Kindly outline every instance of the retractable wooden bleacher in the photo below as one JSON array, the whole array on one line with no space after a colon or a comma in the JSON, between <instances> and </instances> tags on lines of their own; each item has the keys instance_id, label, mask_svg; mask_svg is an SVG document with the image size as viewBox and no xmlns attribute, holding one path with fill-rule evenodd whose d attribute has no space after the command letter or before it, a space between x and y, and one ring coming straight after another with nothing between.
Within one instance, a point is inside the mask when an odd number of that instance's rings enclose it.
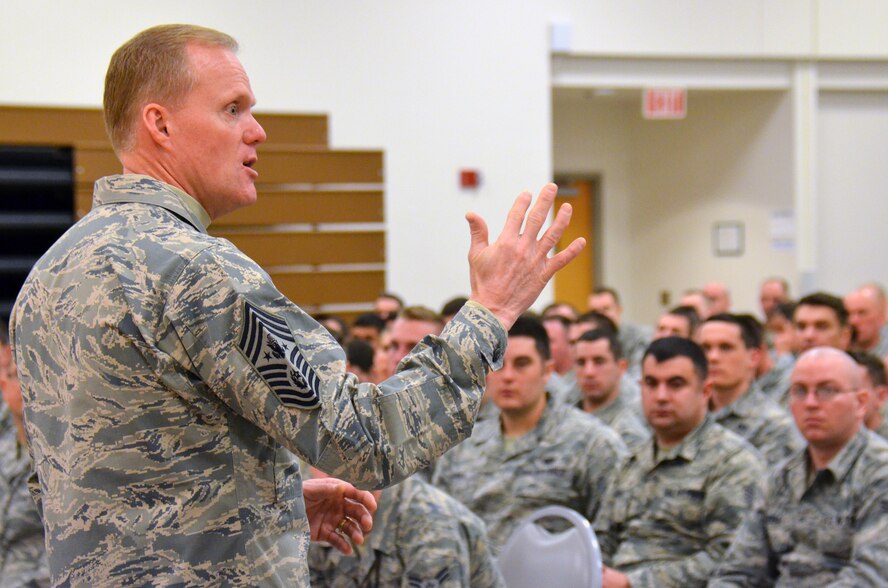
<instances>
[{"instance_id":1,"label":"retractable wooden bleacher","mask_svg":"<svg viewBox=\"0 0 888 588\"><path fill-rule=\"evenodd\" d=\"M326 115L256 114L269 138L259 149L258 203L216 220L210 227L210 233L230 240L267 270L282 293L311 313L333 313L347 318L371 309L372 301L385 285L385 252L383 155L381 151L330 149ZM91 206L93 182L100 177L120 172L121 166L105 136L99 109L0 107L0 144L68 146L73 148L75 192L72 198L72 221L85 215Z\"/></svg>"}]
</instances>

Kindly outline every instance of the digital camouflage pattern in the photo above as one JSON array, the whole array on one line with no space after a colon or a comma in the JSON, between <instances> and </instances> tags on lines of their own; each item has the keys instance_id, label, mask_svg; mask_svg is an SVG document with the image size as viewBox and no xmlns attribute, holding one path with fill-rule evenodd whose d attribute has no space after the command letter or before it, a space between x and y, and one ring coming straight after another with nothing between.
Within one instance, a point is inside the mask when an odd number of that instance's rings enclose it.
<instances>
[{"instance_id":1,"label":"digital camouflage pattern","mask_svg":"<svg viewBox=\"0 0 888 588\"><path fill-rule=\"evenodd\" d=\"M791 354L785 354L778 357L775 361L772 369L755 380L755 383L764 395L780 406L785 403L783 400L790 386L790 381L795 362L795 356Z\"/></svg>"},{"instance_id":2,"label":"digital camouflage pattern","mask_svg":"<svg viewBox=\"0 0 888 588\"><path fill-rule=\"evenodd\" d=\"M651 437L651 431L638 415L637 411L630 407L620 392L613 402L594 412L590 413L610 427L618 434L630 450L648 442ZM583 411L582 400L575 406Z\"/></svg>"},{"instance_id":3,"label":"digital camouflage pattern","mask_svg":"<svg viewBox=\"0 0 888 588\"><path fill-rule=\"evenodd\" d=\"M888 419L883 419L882 423L873 431L884 439L888 440Z\"/></svg>"},{"instance_id":4,"label":"digital camouflage pattern","mask_svg":"<svg viewBox=\"0 0 888 588\"><path fill-rule=\"evenodd\" d=\"M747 515L710 587L802 587L819 588L825 586L865 588L886 586L888 579L888 445L870 432L861 429L824 469L817 472L809 483L809 460L804 449L774 469L769 477L764 502Z\"/></svg>"},{"instance_id":5,"label":"digital camouflage pattern","mask_svg":"<svg viewBox=\"0 0 888 588\"><path fill-rule=\"evenodd\" d=\"M566 506L593 520L598 510L604 491L627 452L619 436L597 419L571 407L558 404L550 399L540 420L533 430L514 440L504 440L499 419L479 422L470 438L443 456L436 465L433 482L467 506L485 522L494 553L498 554L512 532L523 519L541 507L552 505Z\"/></svg>"},{"instance_id":6,"label":"digital camouflage pattern","mask_svg":"<svg viewBox=\"0 0 888 588\"><path fill-rule=\"evenodd\" d=\"M374 526L364 545L355 546L355 555L347 556L324 544L311 543L309 557L312 585L334 588L380 587L429 588L490 588L503 586L503 582L490 552L484 523L463 505L442 491L413 476L395 486L383 490L374 517Z\"/></svg>"},{"instance_id":7,"label":"digital camouflage pattern","mask_svg":"<svg viewBox=\"0 0 888 588\"><path fill-rule=\"evenodd\" d=\"M675 447L657 450L655 439L635 451L622 468L604 500L594 525L605 564L627 575L633 588L686 588L704 585L727 549L744 513L761 497L760 482L765 470L761 458L747 442L718 425L707 415L702 423Z\"/></svg>"},{"instance_id":8,"label":"digital camouflage pattern","mask_svg":"<svg viewBox=\"0 0 888 588\"><path fill-rule=\"evenodd\" d=\"M400 363L401 372L379 386L361 384L345 370L345 354L326 330L276 290L265 272L229 242L205 234L209 218L197 202L182 191L143 175L109 176L97 181L93 210L66 233L35 265L13 309L11 332L25 404L25 415L37 477L32 487L46 524L50 570L54 584L122 585L133 584L308 586L306 558L309 536L296 455L324 471L368 488L392 484L421 468L470 433L488 369L500 365L507 338L500 322L482 306L469 302L439 337L428 337ZM297 343L284 351L293 368L308 365L317 379L270 384L246 354L247 304L286 326L288 333L266 331L260 341L274 353L291 338ZM320 406L309 410L288 407L277 393L306 386Z\"/></svg>"},{"instance_id":9,"label":"digital camouflage pattern","mask_svg":"<svg viewBox=\"0 0 888 588\"><path fill-rule=\"evenodd\" d=\"M20 445L14 420L8 407L0 401L0 588L49 586L49 571L45 552L43 526L35 504L30 495L27 482L30 474L30 461L26 450Z\"/></svg>"},{"instance_id":10,"label":"digital camouflage pattern","mask_svg":"<svg viewBox=\"0 0 888 588\"><path fill-rule=\"evenodd\" d=\"M768 465L772 466L797 452L805 446L804 439L798 431L791 415L769 399L753 384L747 391L731 404L713 412L713 417L720 425L742 437L756 447L765 459Z\"/></svg>"},{"instance_id":11,"label":"digital camouflage pattern","mask_svg":"<svg viewBox=\"0 0 888 588\"><path fill-rule=\"evenodd\" d=\"M641 366L644 354L651 341L651 332L650 328L632 324L624 323L618 328L618 335L623 353L622 354L626 360L628 365L626 374L634 381L641 377Z\"/></svg>"}]
</instances>

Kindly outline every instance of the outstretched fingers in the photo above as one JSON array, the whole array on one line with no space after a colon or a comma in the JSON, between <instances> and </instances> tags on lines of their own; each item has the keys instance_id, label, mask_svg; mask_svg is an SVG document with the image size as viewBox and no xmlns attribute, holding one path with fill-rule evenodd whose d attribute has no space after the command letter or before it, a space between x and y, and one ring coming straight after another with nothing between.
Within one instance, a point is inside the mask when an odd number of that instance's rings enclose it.
<instances>
[{"instance_id":1,"label":"outstretched fingers","mask_svg":"<svg viewBox=\"0 0 888 588\"><path fill-rule=\"evenodd\" d=\"M576 258L585 246L585 239L580 237L571 242L569 246L552 257L547 260L544 278L547 281L558 271L567 265L571 261Z\"/></svg>"},{"instance_id":2,"label":"outstretched fingers","mask_svg":"<svg viewBox=\"0 0 888 588\"><path fill-rule=\"evenodd\" d=\"M570 204L565 203L558 209L553 222L540 239L540 245L543 251L547 252L557 245L563 233L569 224L572 214L572 208Z\"/></svg>"},{"instance_id":3,"label":"outstretched fingers","mask_svg":"<svg viewBox=\"0 0 888 588\"><path fill-rule=\"evenodd\" d=\"M487 225L483 218L473 212L468 212L465 217L469 225L470 230L471 242L469 252L469 257L470 261L476 255L488 246L489 233Z\"/></svg>"},{"instance_id":4,"label":"outstretched fingers","mask_svg":"<svg viewBox=\"0 0 888 588\"><path fill-rule=\"evenodd\" d=\"M509 212L502 232L500 238L505 237L510 239L517 238L520 234L523 223L532 199L532 194L529 192L522 192L515 200Z\"/></svg>"},{"instance_id":5,"label":"outstretched fingers","mask_svg":"<svg viewBox=\"0 0 888 588\"><path fill-rule=\"evenodd\" d=\"M524 233L531 236L535 239L548 217L557 193L557 185L550 183L542 187L534 205L527 216L527 220Z\"/></svg>"}]
</instances>

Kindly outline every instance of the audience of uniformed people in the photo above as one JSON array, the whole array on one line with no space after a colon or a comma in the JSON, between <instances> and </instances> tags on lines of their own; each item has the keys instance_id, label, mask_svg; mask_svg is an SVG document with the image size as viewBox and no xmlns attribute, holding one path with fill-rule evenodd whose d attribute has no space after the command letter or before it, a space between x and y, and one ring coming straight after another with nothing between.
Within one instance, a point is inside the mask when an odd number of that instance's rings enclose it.
<instances>
[{"instance_id":1,"label":"audience of uniformed people","mask_svg":"<svg viewBox=\"0 0 888 588\"><path fill-rule=\"evenodd\" d=\"M499 409L499 417L477 422L471 437L440 458L434 468L433 483L464 503L486 523L494 553L498 553L519 522L539 508L553 504L569 507L593 521L598 511L604 492L627 453L626 447L615 432L599 420L555 400L546 390L546 382L553 369L546 330L537 318L525 315L519 318L510 330L502 368L488 375L487 385L492 400Z\"/></svg>"},{"instance_id":2,"label":"audience of uniformed people","mask_svg":"<svg viewBox=\"0 0 888 588\"><path fill-rule=\"evenodd\" d=\"M559 503L586 515L597 531L605 563L603 586L821 586L825 585L884 586L888 580L888 421L884 414L888 400L886 298L880 285L867 282L842 297L819 291L792 302L786 280L771 277L762 282L760 295L763 323L750 315L731 314L728 286L714 282L684 295L680 305L663 312L653 330L625 321L617 292L610 287L594 290L585 313L559 301L548 305L539 319L524 315L510 331L503 369L491 374L474 435L439 459L432 474L427 471L380 494L375 529L351 557L319 544L311 549L312 580L323 586L386 585L435 582L442 586L499 586L502 582L493 559L521 520L538 508ZM3 349L0 382L5 399L0 412L0 586L47 584L38 515L26 492L27 451L15 419L14 367ZM349 368L362 381L378 382L390 375L404 356L426 336L435 336L466 299L456 296L438 312L410 305L389 291L378 296L373 309L350 323L332 315L318 317L345 347Z\"/></svg>"}]
</instances>

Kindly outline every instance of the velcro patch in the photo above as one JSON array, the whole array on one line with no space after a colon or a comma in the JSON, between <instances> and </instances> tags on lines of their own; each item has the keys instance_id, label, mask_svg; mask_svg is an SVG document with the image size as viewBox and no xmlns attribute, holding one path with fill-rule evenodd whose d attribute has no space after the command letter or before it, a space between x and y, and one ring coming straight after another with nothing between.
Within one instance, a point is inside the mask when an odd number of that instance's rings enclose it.
<instances>
[{"instance_id":1,"label":"velcro patch","mask_svg":"<svg viewBox=\"0 0 888 588\"><path fill-rule=\"evenodd\" d=\"M320 405L319 391L320 381L312 368L302 355L286 322L257 308L245 301L244 316L239 347L279 398L283 404L304 409L314 409Z\"/></svg>"}]
</instances>

